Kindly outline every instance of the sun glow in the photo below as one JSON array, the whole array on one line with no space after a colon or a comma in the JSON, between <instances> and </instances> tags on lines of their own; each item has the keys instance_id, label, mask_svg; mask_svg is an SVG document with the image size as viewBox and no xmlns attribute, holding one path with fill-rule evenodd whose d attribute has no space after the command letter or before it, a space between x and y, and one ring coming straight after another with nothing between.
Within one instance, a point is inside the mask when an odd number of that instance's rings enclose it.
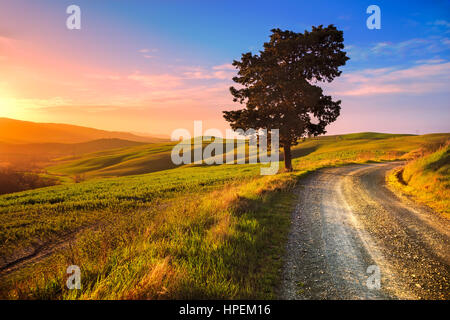
<instances>
[{"instance_id":1,"label":"sun glow","mask_svg":"<svg viewBox=\"0 0 450 320\"><path fill-rule=\"evenodd\" d=\"M0 93L0 117L12 117L10 118L16 117L19 115L20 111L16 103L15 99L12 98L5 95L1 92Z\"/></svg>"}]
</instances>

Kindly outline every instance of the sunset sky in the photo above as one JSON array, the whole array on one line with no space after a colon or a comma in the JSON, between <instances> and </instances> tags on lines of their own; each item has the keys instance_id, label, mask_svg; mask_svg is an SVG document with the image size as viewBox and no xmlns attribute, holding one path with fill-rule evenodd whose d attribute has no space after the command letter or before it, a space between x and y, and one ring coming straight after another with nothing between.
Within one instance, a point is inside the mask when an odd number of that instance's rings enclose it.
<instances>
[{"instance_id":1,"label":"sunset sky","mask_svg":"<svg viewBox=\"0 0 450 320\"><path fill-rule=\"evenodd\" d=\"M150 1L34 0L0 0L0 116L32 121L68 123L112 130L167 134L178 128L193 129L193 120L203 120L205 128L229 128L220 111L235 108L228 89L235 71L230 63L247 51L257 52L267 40L272 27L302 32L313 25L334 24L344 31L346 49L350 58L340 78L325 88L327 93L342 101L341 117L329 127L329 134L368 131L404 133L450 132L450 1L330 1ZM67 30L66 25L66 9L71 3L81 7L81 30ZM381 9L381 30L369 30L366 26L366 7L376 3Z\"/></svg>"}]
</instances>

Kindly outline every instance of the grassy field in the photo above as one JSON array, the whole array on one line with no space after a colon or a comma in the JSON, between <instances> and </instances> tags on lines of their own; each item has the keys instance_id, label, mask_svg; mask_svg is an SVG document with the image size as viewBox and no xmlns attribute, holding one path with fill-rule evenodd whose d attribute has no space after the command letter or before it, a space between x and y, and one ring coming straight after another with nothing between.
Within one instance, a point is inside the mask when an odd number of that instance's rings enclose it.
<instances>
[{"instance_id":1,"label":"grassy field","mask_svg":"<svg viewBox=\"0 0 450 320\"><path fill-rule=\"evenodd\" d=\"M443 145L435 144L415 151L412 155L418 157L406 164L405 167L391 172L387 179L391 186L412 197L414 200L427 205L444 216L450 219L450 145L448 141Z\"/></svg>"},{"instance_id":2,"label":"grassy field","mask_svg":"<svg viewBox=\"0 0 450 320\"><path fill-rule=\"evenodd\" d=\"M419 136L363 133L308 139L293 149L295 172L269 176L259 176L259 165L186 166L137 175L128 175L131 171L121 170L114 173L122 176L105 179L92 174L88 181L57 186L0 196L0 256L5 260L12 256L58 239L76 231L70 245L29 267L23 268L0 278L0 298L60 299L95 299L242 298L270 299L275 297L292 207L295 201L292 191L299 179L309 172L325 166L335 166L358 162L394 160L410 155L412 151L431 143L440 143L450 138L450 134L442 134ZM131 166L139 159L144 159L152 153L148 146L141 146L102 153L106 157L122 154L112 166ZM82 290L69 290L65 289L66 267L73 264L80 265L82 272ZM93 167L76 161L65 164L64 168ZM169 152L170 144L161 144L160 153ZM80 161L93 161L100 158L97 153ZM108 165L97 167L94 171L104 170ZM135 158L126 157L131 151Z\"/></svg>"},{"instance_id":3,"label":"grassy field","mask_svg":"<svg viewBox=\"0 0 450 320\"><path fill-rule=\"evenodd\" d=\"M74 159L66 158L65 162L54 166L48 167L47 171L52 174L73 177L77 175L83 175L85 179L104 177L116 177L141 174L170 169L175 167L170 158L171 151L176 142L155 144L108 150L84 155ZM307 160L314 158L315 160L328 159L353 159L364 156L369 159L390 158L404 154L430 141L438 141L444 139L441 134L421 136L388 134L367 132L337 136L330 136L308 139L293 148L292 153L294 158L309 156ZM203 143L203 147L209 143ZM282 151L280 155L283 161Z\"/></svg>"},{"instance_id":4,"label":"grassy field","mask_svg":"<svg viewBox=\"0 0 450 320\"><path fill-rule=\"evenodd\" d=\"M168 142L166 143L156 143L148 144L126 148L121 148L86 154L81 156L61 158L57 159L63 163L46 168L47 172L54 175L72 177L83 175L84 179L89 179L103 177L118 177L122 176L143 174L175 168L178 167L171 160L171 152L173 148L178 142ZM191 153L191 161L194 162L193 154L197 148L201 147L203 152L205 148L211 142L203 141L198 147L194 147L194 139L182 143L189 145ZM221 139L224 151L226 148L226 141ZM248 144L245 149L248 150Z\"/></svg>"}]
</instances>

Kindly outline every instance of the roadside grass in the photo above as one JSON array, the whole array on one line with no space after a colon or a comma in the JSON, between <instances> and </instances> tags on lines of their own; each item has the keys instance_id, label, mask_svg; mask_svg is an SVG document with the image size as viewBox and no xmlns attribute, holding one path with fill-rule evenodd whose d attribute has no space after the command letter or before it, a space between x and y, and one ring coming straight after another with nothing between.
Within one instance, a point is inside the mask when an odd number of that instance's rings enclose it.
<instances>
[{"instance_id":1,"label":"roadside grass","mask_svg":"<svg viewBox=\"0 0 450 320\"><path fill-rule=\"evenodd\" d=\"M422 149L413 151L412 154L420 156L409 162L402 168L391 171L387 178L388 184L394 188L412 197L412 199L430 207L447 218L450 218L450 140L448 140L445 145L435 145L430 147L425 146ZM437 146L439 150L435 150Z\"/></svg>"},{"instance_id":2,"label":"roadside grass","mask_svg":"<svg viewBox=\"0 0 450 320\"><path fill-rule=\"evenodd\" d=\"M76 184L69 184L0 196L0 254L3 258L32 246L53 241L78 228L82 231L67 247L34 264L0 277L0 298L29 299L236 299L274 299L281 272L283 252L290 224L290 217L295 201L295 196L292 191L299 179L308 173L323 167L375 161L395 160L407 157L410 151L426 144L448 138L449 134L420 136L376 135L372 137L366 133L361 135L324 137L319 139L309 139L297 146L298 158L294 159L294 173L279 173L274 176L260 176L259 165L186 166L147 174L103 179L96 178ZM82 273L82 290L67 290L65 286L66 268L73 264L80 266ZM91 229L87 227L99 222L104 223L101 228Z\"/></svg>"}]
</instances>

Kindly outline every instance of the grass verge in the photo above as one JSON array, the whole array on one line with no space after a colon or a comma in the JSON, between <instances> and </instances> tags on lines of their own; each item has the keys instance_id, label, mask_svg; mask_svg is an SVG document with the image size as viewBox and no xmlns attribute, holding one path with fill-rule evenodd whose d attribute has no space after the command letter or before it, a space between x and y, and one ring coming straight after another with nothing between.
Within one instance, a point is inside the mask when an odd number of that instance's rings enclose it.
<instances>
[{"instance_id":1,"label":"grass verge","mask_svg":"<svg viewBox=\"0 0 450 320\"><path fill-rule=\"evenodd\" d=\"M391 171L387 176L387 182L393 189L401 192L409 196L414 200L428 206L445 217L450 219L450 143L448 142L433 152L424 150L416 151L413 153L421 155L407 164L402 168L398 168Z\"/></svg>"}]
</instances>

